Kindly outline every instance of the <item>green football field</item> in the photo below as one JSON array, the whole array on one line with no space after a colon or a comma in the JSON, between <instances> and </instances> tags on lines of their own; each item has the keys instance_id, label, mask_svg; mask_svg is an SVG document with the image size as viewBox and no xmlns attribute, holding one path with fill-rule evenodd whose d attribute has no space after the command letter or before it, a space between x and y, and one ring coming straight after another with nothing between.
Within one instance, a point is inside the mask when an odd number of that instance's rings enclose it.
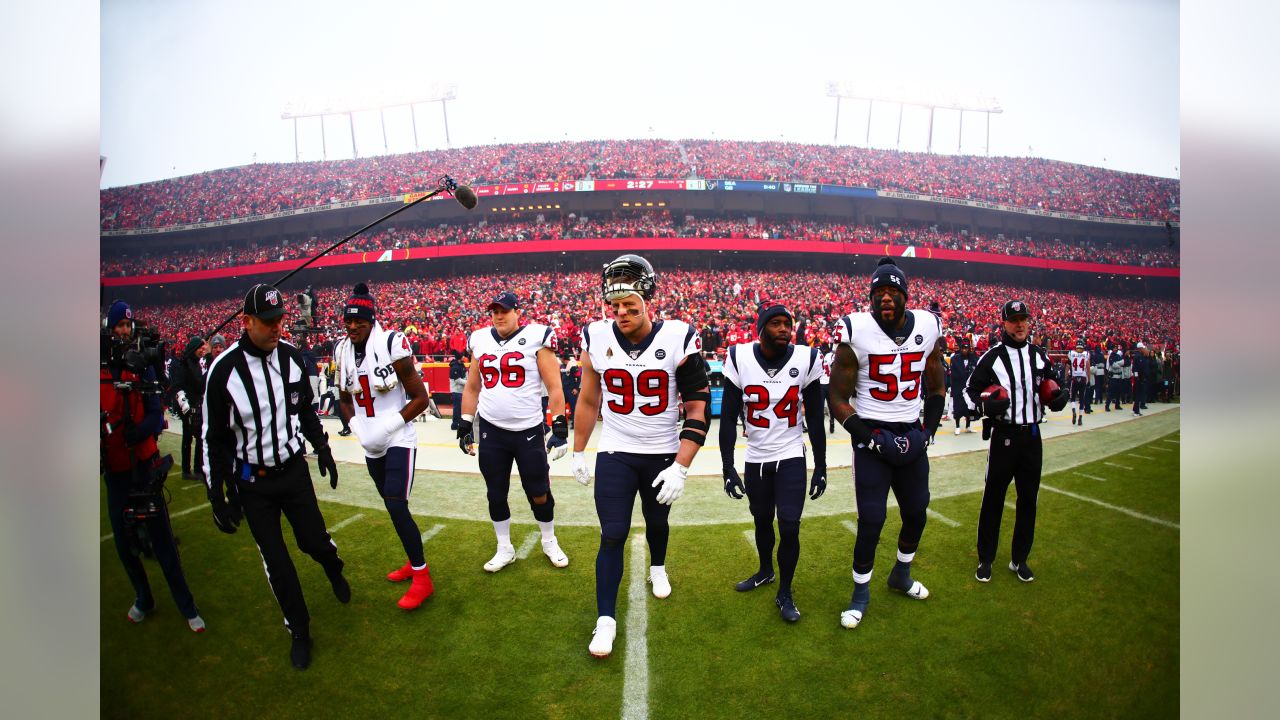
<instances>
[{"instance_id":1,"label":"green football field","mask_svg":"<svg viewBox=\"0 0 1280 720\"><path fill-rule=\"evenodd\" d=\"M529 555L494 575L480 569L494 549L489 522L431 515L431 506L414 503L437 593L413 613L394 606L404 588L382 578L404 558L386 512L363 505L321 501L354 591L350 605L337 603L319 566L292 547L313 619L313 665L301 673L288 664L289 639L247 526L231 537L215 530L201 486L170 475L170 507L189 581L209 630L191 634L172 602L157 564L146 560L158 608L136 627L124 618L134 597L110 539L103 495L101 558L101 706L104 717L417 717L463 718L1020 717L1172 717L1179 711L1179 451L1178 410L1172 411L1047 442L1034 553L1035 583L1021 583L1007 568L1014 491L1010 490L994 577L987 585L973 580L983 452L931 459L936 477L963 478L958 491L936 494L913 573L932 593L922 602L885 589L899 523L893 506L882 536L869 611L857 630L844 630L837 622L852 589L850 567L856 517L849 492L834 492L850 470L832 470L832 488L804 521L794 594L803 619L791 626L780 619L772 601L776 585L738 594L731 585L754 571L756 562L746 501L738 504L740 522L679 525L680 503L724 501L718 477L695 477L675 507L667 563L674 590L667 600L653 599L643 582L648 563L641 528L633 528L618 609L619 633L612 657L599 661L586 652L595 619L594 559L599 533L589 525L561 526L557 532L572 564L554 569L530 540L536 528L519 489L512 491L513 542ZM342 482L372 485L362 465L342 465ZM447 488L458 476L419 471L417 483ZM166 434L161 448L178 456L177 441ZM560 503L590 498L564 490Z\"/></svg>"}]
</instances>

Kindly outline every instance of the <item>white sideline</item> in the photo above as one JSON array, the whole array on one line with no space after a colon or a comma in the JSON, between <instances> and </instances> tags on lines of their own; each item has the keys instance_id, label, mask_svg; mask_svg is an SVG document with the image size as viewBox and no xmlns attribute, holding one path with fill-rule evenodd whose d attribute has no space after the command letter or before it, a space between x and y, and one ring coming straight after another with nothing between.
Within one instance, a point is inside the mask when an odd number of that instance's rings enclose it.
<instances>
[{"instance_id":1,"label":"white sideline","mask_svg":"<svg viewBox=\"0 0 1280 720\"><path fill-rule=\"evenodd\" d=\"M1083 501L1089 502L1133 517L1175 529L1180 529L1180 524L1140 513L1096 499L1059 489L1042 483L1041 488Z\"/></svg>"},{"instance_id":2,"label":"white sideline","mask_svg":"<svg viewBox=\"0 0 1280 720\"><path fill-rule=\"evenodd\" d=\"M1074 472L1073 474L1090 479L1101 482L1106 482L1105 478L1084 473L1078 472Z\"/></svg>"},{"instance_id":3,"label":"white sideline","mask_svg":"<svg viewBox=\"0 0 1280 720\"><path fill-rule=\"evenodd\" d=\"M364 517L363 513L358 513L342 521L327 529L327 532L332 533Z\"/></svg>"},{"instance_id":4,"label":"white sideline","mask_svg":"<svg viewBox=\"0 0 1280 720\"><path fill-rule=\"evenodd\" d=\"M961 523L931 509L926 509L927 515L934 517L945 524L951 527L959 527Z\"/></svg>"},{"instance_id":5,"label":"white sideline","mask_svg":"<svg viewBox=\"0 0 1280 720\"><path fill-rule=\"evenodd\" d=\"M1104 461L1103 464L1110 466L1116 467L1122 469L1132 471L1133 469L1132 467L1120 464L1107 461Z\"/></svg>"},{"instance_id":6,"label":"white sideline","mask_svg":"<svg viewBox=\"0 0 1280 720\"><path fill-rule=\"evenodd\" d=\"M441 524L437 524L422 533L421 538L421 542L425 543L445 528L445 525Z\"/></svg>"},{"instance_id":7,"label":"white sideline","mask_svg":"<svg viewBox=\"0 0 1280 720\"><path fill-rule=\"evenodd\" d=\"M523 560L527 558L540 537L540 531L531 531L525 538L521 545L517 550L516 557Z\"/></svg>"},{"instance_id":8,"label":"white sideline","mask_svg":"<svg viewBox=\"0 0 1280 720\"><path fill-rule=\"evenodd\" d=\"M623 720L648 720L649 669L647 651L647 591L646 540L642 531L632 536L628 608L625 627L626 643L626 652L621 716Z\"/></svg>"}]
</instances>

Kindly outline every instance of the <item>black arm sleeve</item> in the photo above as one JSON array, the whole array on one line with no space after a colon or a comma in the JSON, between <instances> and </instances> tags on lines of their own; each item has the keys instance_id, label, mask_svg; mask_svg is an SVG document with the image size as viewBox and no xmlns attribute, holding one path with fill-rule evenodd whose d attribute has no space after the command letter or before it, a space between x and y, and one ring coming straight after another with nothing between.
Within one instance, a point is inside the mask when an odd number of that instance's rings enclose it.
<instances>
[{"instance_id":1,"label":"black arm sleeve","mask_svg":"<svg viewBox=\"0 0 1280 720\"><path fill-rule=\"evenodd\" d=\"M824 406L820 382L814 381L802 390L802 398L805 410L805 420L814 457L815 468L826 468Z\"/></svg>"},{"instance_id":2,"label":"black arm sleeve","mask_svg":"<svg viewBox=\"0 0 1280 720\"><path fill-rule=\"evenodd\" d=\"M741 390L731 382L724 380L719 429L719 440L722 464L727 466L734 464L734 459L737 430L737 421L743 411L743 399Z\"/></svg>"}]
</instances>

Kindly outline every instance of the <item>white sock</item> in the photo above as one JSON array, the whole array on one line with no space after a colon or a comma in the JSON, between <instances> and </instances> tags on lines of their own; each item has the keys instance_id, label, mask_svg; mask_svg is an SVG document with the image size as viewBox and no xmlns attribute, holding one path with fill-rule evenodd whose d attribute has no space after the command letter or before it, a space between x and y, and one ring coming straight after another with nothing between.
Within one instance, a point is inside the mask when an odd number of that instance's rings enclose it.
<instances>
[{"instance_id":1,"label":"white sock","mask_svg":"<svg viewBox=\"0 0 1280 720\"><path fill-rule=\"evenodd\" d=\"M854 583L861 584L869 583L872 576L872 571L868 571L867 573L859 573L855 571L853 574Z\"/></svg>"},{"instance_id":2,"label":"white sock","mask_svg":"<svg viewBox=\"0 0 1280 720\"><path fill-rule=\"evenodd\" d=\"M899 549L897 552L897 561L904 563L909 563L913 561L915 553L905 553Z\"/></svg>"},{"instance_id":3,"label":"white sock","mask_svg":"<svg viewBox=\"0 0 1280 720\"><path fill-rule=\"evenodd\" d=\"M427 566L428 565L424 562L422 566L412 566L411 564L412 569L416 571L420 571L424 570Z\"/></svg>"},{"instance_id":4,"label":"white sock","mask_svg":"<svg viewBox=\"0 0 1280 720\"><path fill-rule=\"evenodd\" d=\"M554 521L546 521L548 522L537 521L541 532L541 538L544 543L555 539L554 525Z\"/></svg>"},{"instance_id":5,"label":"white sock","mask_svg":"<svg viewBox=\"0 0 1280 720\"><path fill-rule=\"evenodd\" d=\"M493 521L496 536L498 545L511 545L510 532L510 518L502 521Z\"/></svg>"}]
</instances>

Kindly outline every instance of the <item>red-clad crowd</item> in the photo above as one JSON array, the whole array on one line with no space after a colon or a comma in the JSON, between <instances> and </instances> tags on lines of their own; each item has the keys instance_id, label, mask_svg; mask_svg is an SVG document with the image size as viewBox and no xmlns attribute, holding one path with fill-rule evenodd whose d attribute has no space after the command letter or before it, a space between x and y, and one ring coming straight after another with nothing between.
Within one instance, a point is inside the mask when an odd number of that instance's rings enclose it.
<instances>
[{"instance_id":1,"label":"red-clad crowd","mask_svg":"<svg viewBox=\"0 0 1280 720\"><path fill-rule=\"evenodd\" d=\"M715 217L675 216L665 211L621 212L581 217L572 214L549 217L540 221L517 217L446 226L422 224L384 228L350 241L336 252L356 252L456 244L537 240L643 237L700 237L756 239L797 239L821 242L840 241L976 251L1050 259L1148 267L1179 267L1178 251L1163 247L1116 247L1064 241L1053 237L990 237L935 230L929 227L861 225L780 218ZM105 278L196 271L308 257L337 241L338 237L310 237L266 243L226 245L151 252L135 255L113 252L108 243L102 247L101 273Z\"/></svg>"},{"instance_id":2,"label":"red-clad crowd","mask_svg":"<svg viewBox=\"0 0 1280 720\"><path fill-rule=\"evenodd\" d=\"M444 173L471 184L623 178L718 178L780 180L862 186L1003 203L1022 207L1113 217L1171 220L1179 218L1180 190L1179 181L1034 158L958 156L791 143L690 140L613 140L486 146L319 162L254 164L101 191L100 200L101 230L163 227L257 215L283 210L430 190Z\"/></svg>"},{"instance_id":3,"label":"red-clad crowd","mask_svg":"<svg viewBox=\"0 0 1280 720\"><path fill-rule=\"evenodd\" d=\"M465 349L468 333L488 324L487 303L501 291L510 290L520 298L525 319L554 327L562 354L576 353L580 328L604 315L597 272L543 273L462 276L444 279L371 283L381 322L406 333L418 354L441 358ZM1080 294L1024 287L915 278L910 281L910 308L936 307L948 337L966 337L981 349L997 336L999 307L1010 298L1022 299L1033 309L1035 340L1055 352L1069 350L1080 337L1090 346L1108 348L1142 341L1151 346L1177 351L1180 341L1178 301L1126 296ZM781 302L791 308L808 344L830 344L839 318L848 312L866 309L865 278L833 273L756 271L665 271L658 267L658 292L653 304L654 317L681 319L700 329L706 351L722 353L727 345L752 340L756 305L763 298ZM136 316L158 328L162 336L180 348L190 336L208 332L240 304L240 298L228 298L223 302L204 302L154 307L135 307ZM338 319L350 287L317 287L316 326L322 329L305 339L324 354L342 334ZM239 325L233 323L222 332L231 339L239 334ZM461 305L457 298L472 298L473 302Z\"/></svg>"}]
</instances>

